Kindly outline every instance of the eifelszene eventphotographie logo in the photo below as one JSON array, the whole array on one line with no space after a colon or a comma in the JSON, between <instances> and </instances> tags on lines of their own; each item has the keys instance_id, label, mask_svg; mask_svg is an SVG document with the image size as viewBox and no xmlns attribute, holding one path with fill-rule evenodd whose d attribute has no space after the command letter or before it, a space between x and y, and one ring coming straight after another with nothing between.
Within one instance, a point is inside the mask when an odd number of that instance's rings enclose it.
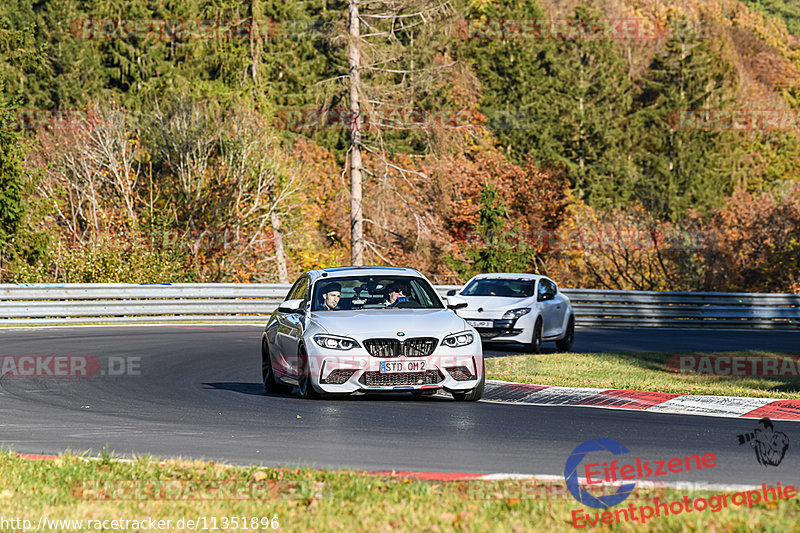
<instances>
[{"instance_id":1,"label":"eifelszene eventphotographie logo","mask_svg":"<svg viewBox=\"0 0 800 533\"><path fill-rule=\"evenodd\" d=\"M630 453L627 448L615 440L603 438L598 438L583 442L574 449L565 463L564 476L568 490L580 504L599 509L607 509L618 505L627 499L635 488L637 480L696 470L712 468L716 466L716 455L710 452L702 455L695 454L683 457L674 457L657 460L645 460L637 456L627 465L616 459L609 462L583 463L586 456L593 452L609 452L616 457ZM586 485L607 484L630 480L634 482L621 484L614 494L598 497L581 487L578 475L582 464Z\"/></svg>"},{"instance_id":2,"label":"eifelszene eventphotographie logo","mask_svg":"<svg viewBox=\"0 0 800 533\"><path fill-rule=\"evenodd\" d=\"M641 526L654 519L696 512L719 512L726 508L751 508L762 503L774 505L781 500L794 499L798 492L797 487L776 483L774 487L763 483L750 489L733 492L721 492L709 495L697 496L686 494L675 494L673 498L656 497L641 505L620 505L631 495L639 480L665 475L713 468L717 466L717 456L710 452L657 460L644 460L640 457L630 457L628 449L620 443L611 439L598 438L584 442L576 447L566 461L564 475L569 493L584 507L571 511L573 528L579 529L604 525L637 523ZM782 433L774 431L770 421L763 419L758 422L763 427L739 436L740 444L751 443L761 464L775 465L781 461L788 445L788 438ZM608 488L624 481L633 481L620 485L615 493L600 497L584 489L597 485ZM621 457L609 461L593 463L586 457L595 452ZM578 475L579 471L585 474L585 481L581 484ZM586 508L600 509L595 511Z\"/></svg>"},{"instance_id":3,"label":"eifelszene eventphotographie logo","mask_svg":"<svg viewBox=\"0 0 800 533\"><path fill-rule=\"evenodd\" d=\"M570 492L577 501L590 507L601 509L609 508L618 505L628 498L636 486L635 482L621 485L614 494L596 497L580 486L578 476L578 468L588 453L607 450L614 455L620 455L629 453L628 449L620 443L611 439L600 438L583 442L574 449L565 464L564 475L567 487ZM587 474L587 483L590 478Z\"/></svg>"}]
</instances>

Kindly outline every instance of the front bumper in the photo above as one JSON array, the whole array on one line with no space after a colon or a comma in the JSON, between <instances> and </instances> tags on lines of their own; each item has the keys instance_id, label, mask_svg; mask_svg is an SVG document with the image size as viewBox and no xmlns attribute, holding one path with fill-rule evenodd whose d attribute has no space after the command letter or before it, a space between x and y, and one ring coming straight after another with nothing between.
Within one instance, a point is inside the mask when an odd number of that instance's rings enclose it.
<instances>
[{"instance_id":1,"label":"front bumper","mask_svg":"<svg viewBox=\"0 0 800 533\"><path fill-rule=\"evenodd\" d=\"M490 323L491 325L483 326L479 326L472 324L478 332L482 340L490 342L502 342L523 343L530 342L531 333L526 329L528 315L525 315L518 319L465 319L469 322Z\"/></svg>"},{"instance_id":2,"label":"front bumper","mask_svg":"<svg viewBox=\"0 0 800 533\"><path fill-rule=\"evenodd\" d=\"M474 388L482 377L483 371L482 353L466 353L462 350L460 355L450 354L438 354L422 357L377 357L364 353L356 353L347 355L326 353L309 354L309 364L312 380L318 390L329 393L338 393L345 394L358 392L431 390L442 389L449 391L468 391ZM382 371L382 363L402 363L402 372L392 372Z\"/></svg>"}]
</instances>

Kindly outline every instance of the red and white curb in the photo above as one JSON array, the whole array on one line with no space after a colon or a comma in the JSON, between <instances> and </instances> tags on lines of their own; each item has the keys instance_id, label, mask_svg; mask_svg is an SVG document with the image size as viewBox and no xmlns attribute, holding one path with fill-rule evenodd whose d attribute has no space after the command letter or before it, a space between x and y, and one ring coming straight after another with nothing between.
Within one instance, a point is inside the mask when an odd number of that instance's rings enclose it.
<instances>
[{"instance_id":1,"label":"red and white curb","mask_svg":"<svg viewBox=\"0 0 800 533\"><path fill-rule=\"evenodd\" d=\"M612 409L639 410L651 412L720 417L749 418L758 419L767 417L773 420L800 421L800 401L766 398L686 395L647 391L553 386L517 383L488 380L482 401L495 403L547 406L576 406Z\"/></svg>"},{"instance_id":2,"label":"red and white curb","mask_svg":"<svg viewBox=\"0 0 800 533\"><path fill-rule=\"evenodd\" d=\"M564 495L567 494L564 476L555 475L539 475L504 473L483 474L460 472L432 472L410 471L361 471L365 474L391 478L427 481L525 481L565 487ZM761 489L761 485L681 481L670 482L642 480L635 480L639 489L665 489L719 492L724 491L735 492ZM577 479L580 485L586 485L586 479L581 477ZM601 486L617 486L612 483L602 483Z\"/></svg>"}]
</instances>

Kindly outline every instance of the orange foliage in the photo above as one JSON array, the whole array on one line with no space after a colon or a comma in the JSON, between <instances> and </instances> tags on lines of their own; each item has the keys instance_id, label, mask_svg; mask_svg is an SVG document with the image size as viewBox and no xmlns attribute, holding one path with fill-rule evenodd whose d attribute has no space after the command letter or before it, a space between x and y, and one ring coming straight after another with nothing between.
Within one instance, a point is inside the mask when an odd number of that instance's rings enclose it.
<instances>
[{"instance_id":1,"label":"orange foliage","mask_svg":"<svg viewBox=\"0 0 800 533\"><path fill-rule=\"evenodd\" d=\"M765 193L758 195L745 191L738 191L727 202L725 207L714 212L709 227L714 247L706 252L712 278L709 284L721 290L796 292L800 281L800 189L796 185L781 198L777 199Z\"/></svg>"},{"instance_id":2,"label":"orange foliage","mask_svg":"<svg viewBox=\"0 0 800 533\"><path fill-rule=\"evenodd\" d=\"M539 170L530 161L523 167L507 161L503 155L495 150L484 152L448 155L431 166L430 173L436 176L438 191L441 195L437 198L442 218L452 238L462 237L478 222L479 198L482 187L486 184L494 185L507 208L508 228L518 223L520 231L557 228L560 223L570 199L566 177L561 172Z\"/></svg>"}]
</instances>

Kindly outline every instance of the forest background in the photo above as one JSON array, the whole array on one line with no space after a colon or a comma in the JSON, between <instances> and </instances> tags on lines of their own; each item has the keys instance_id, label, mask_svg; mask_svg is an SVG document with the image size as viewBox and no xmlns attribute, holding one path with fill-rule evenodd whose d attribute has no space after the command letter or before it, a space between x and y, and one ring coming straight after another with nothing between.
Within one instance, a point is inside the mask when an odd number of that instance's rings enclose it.
<instances>
[{"instance_id":1,"label":"forest background","mask_svg":"<svg viewBox=\"0 0 800 533\"><path fill-rule=\"evenodd\" d=\"M656 290L800 292L800 8L791 0L539 0L361 0L362 102L366 263L416 267L437 283L458 284L480 271L544 272L566 287ZM350 238L348 72L347 1L326 0L49 1L5 0L0 8L0 282L287 282L306 269L349 264ZM597 22L610 29L601 39L582 32Z\"/></svg>"}]
</instances>

